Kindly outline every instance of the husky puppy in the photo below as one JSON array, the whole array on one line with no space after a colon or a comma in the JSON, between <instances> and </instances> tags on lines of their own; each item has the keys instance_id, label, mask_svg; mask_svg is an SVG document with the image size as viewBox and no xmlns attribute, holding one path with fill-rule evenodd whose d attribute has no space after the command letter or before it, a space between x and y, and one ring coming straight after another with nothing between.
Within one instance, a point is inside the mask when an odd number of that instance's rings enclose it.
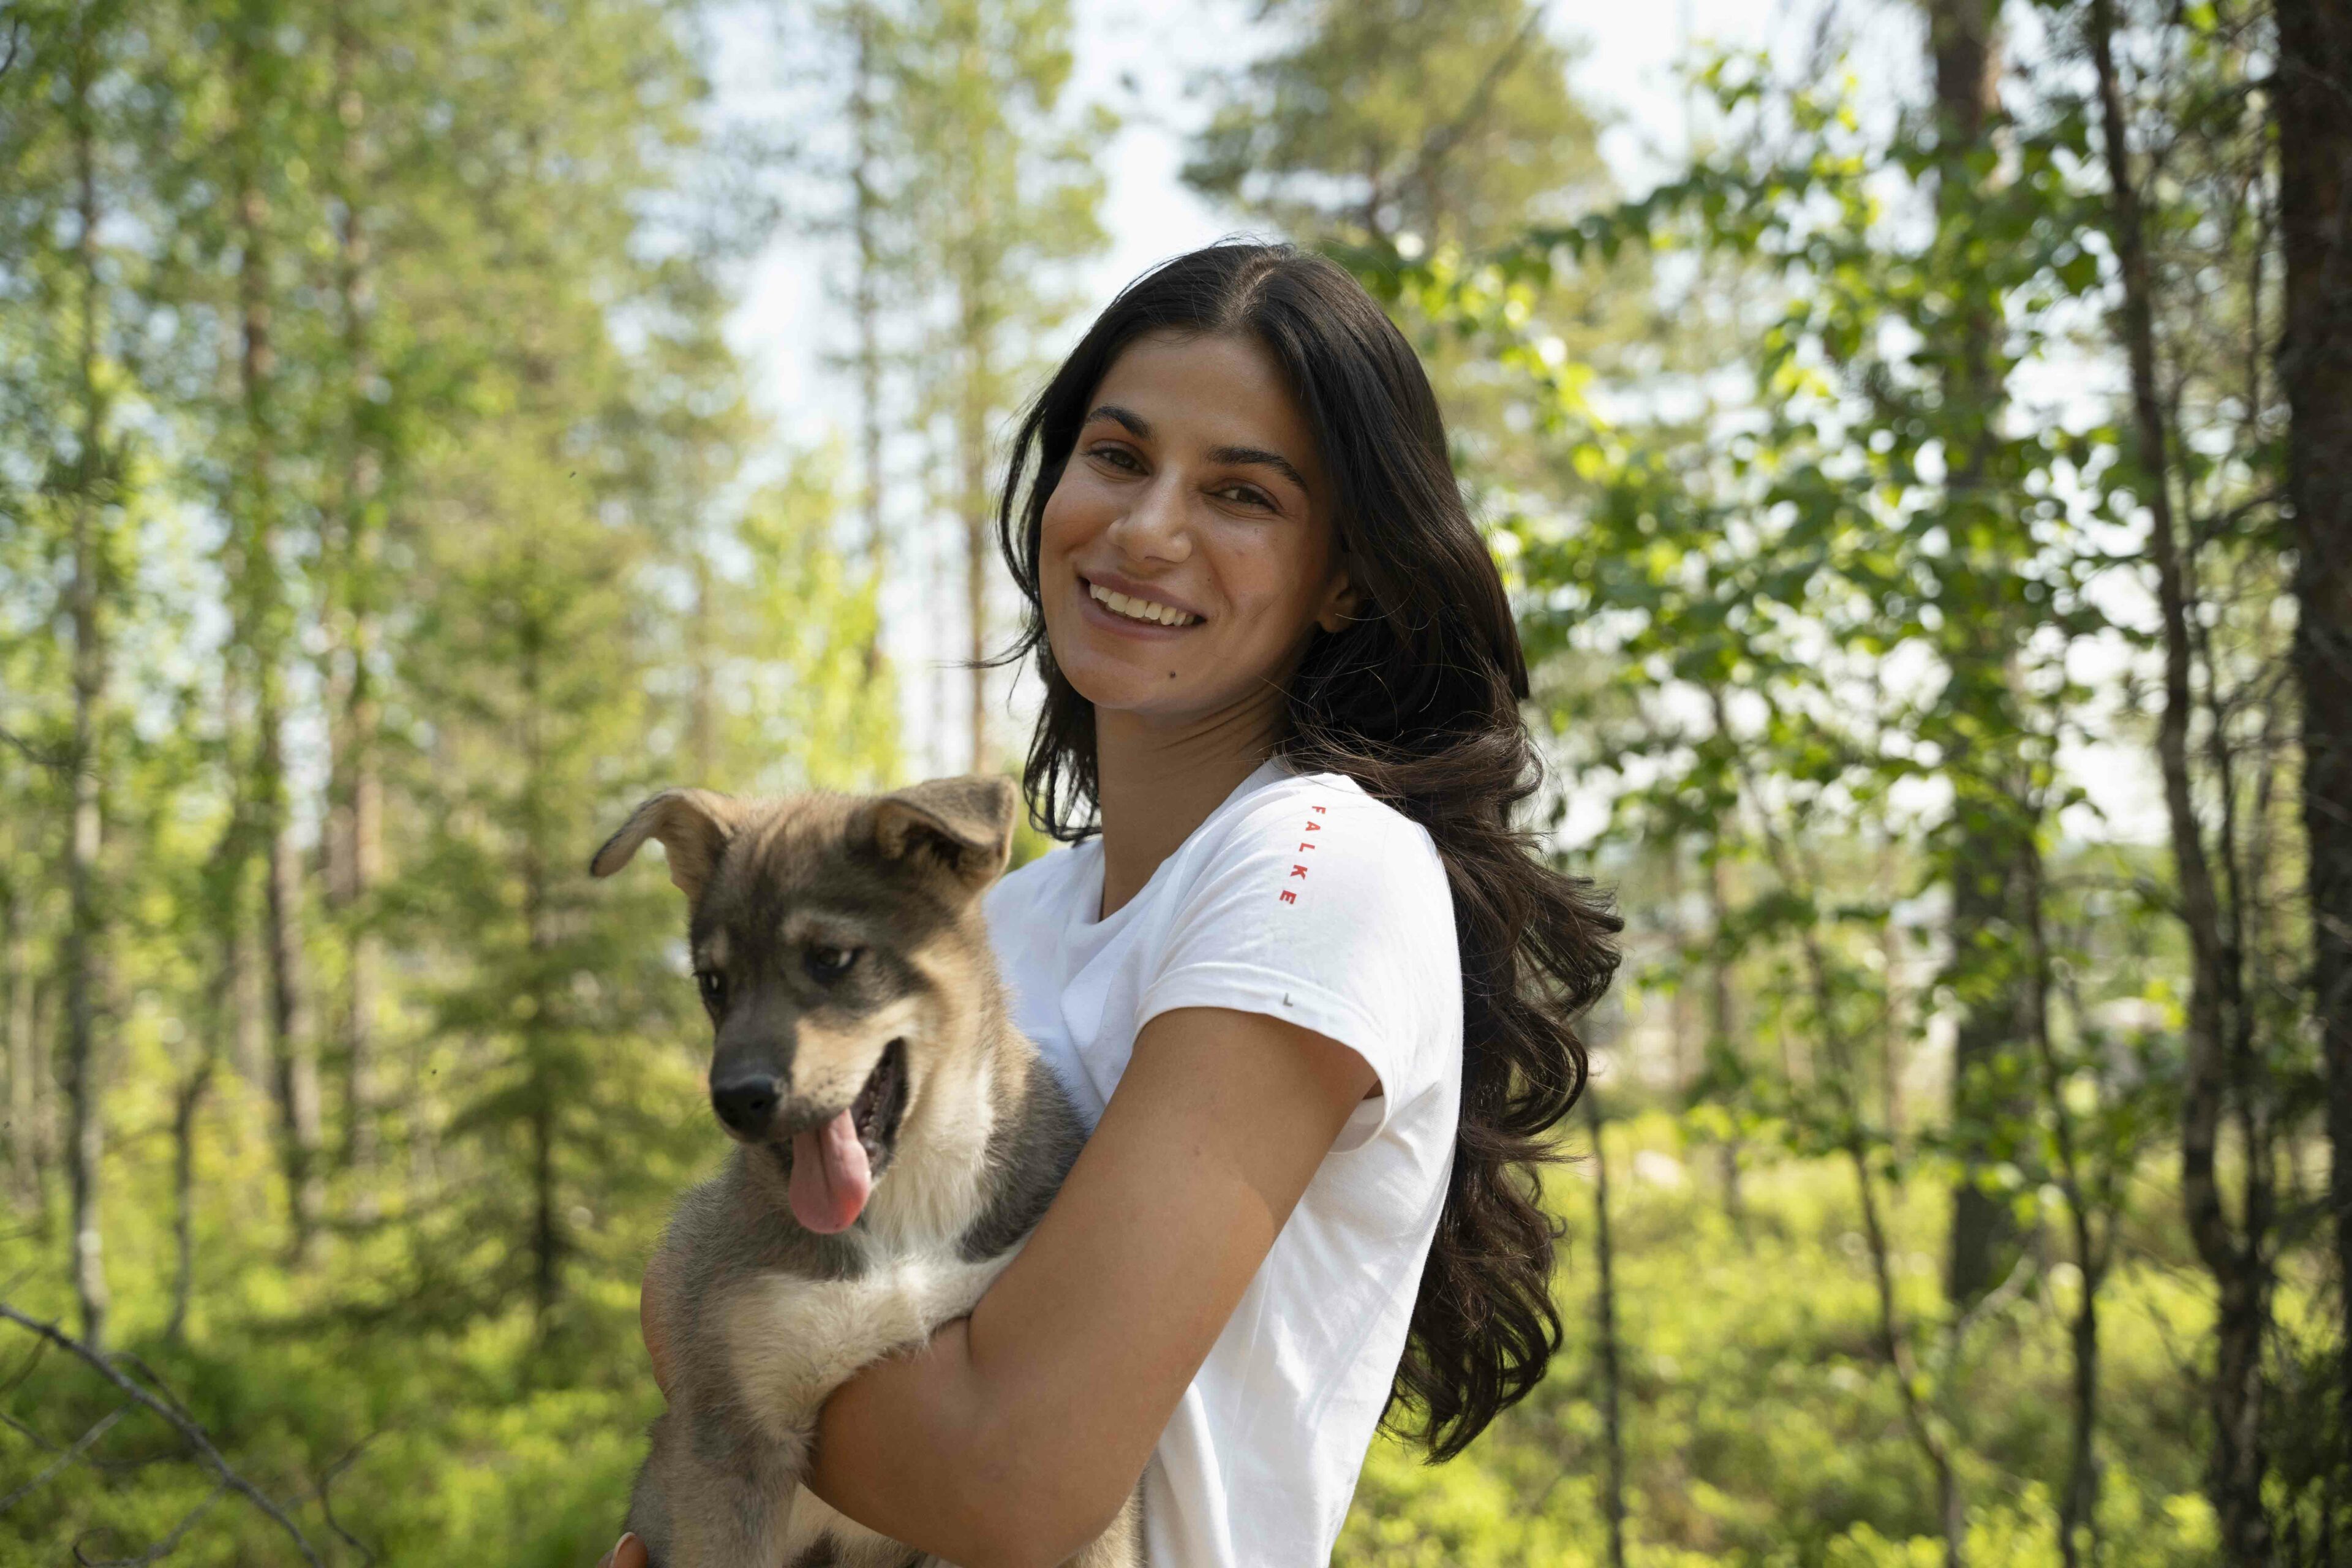
<instances>
[{"instance_id":1,"label":"husky puppy","mask_svg":"<svg viewBox=\"0 0 2352 1568\"><path fill-rule=\"evenodd\" d=\"M688 899L692 965L716 1033L709 1084L713 1110L737 1145L723 1173L684 1196L647 1270L648 1325L667 1345L675 1375L630 1503L627 1527L646 1542L655 1568L909 1568L922 1554L856 1525L801 1488L821 1401L863 1364L925 1343L934 1326L968 1311L1032 1231L1079 1150L1084 1133L1066 1096L1007 1016L979 897L1007 864L1016 795L1009 780L970 776L935 781L873 799L821 795L753 803L700 790L670 790L646 801L592 859L593 876L616 873L648 838L665 845L671 878ZM1085 1568L1140 1564L1138 1503L1132 1497L1113 1529L1074 1560Z\"/></svg>"}]
</instances>

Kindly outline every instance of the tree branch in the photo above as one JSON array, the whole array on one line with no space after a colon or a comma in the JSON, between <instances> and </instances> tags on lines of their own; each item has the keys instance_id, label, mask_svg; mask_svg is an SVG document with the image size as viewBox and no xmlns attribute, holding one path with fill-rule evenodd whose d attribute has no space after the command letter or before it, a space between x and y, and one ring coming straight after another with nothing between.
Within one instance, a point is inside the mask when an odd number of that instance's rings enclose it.
<instances>
[{"instance_id":1,"label":"tree branch","mask_svg":"<svg viewBox=\"0 0 2352 1568\"><path fill-rule=\"evenodd\" d=\"M189 1531L211 1508L229 1488L227 1481L220 1481L211 1493L181 1519L170 1532L146 1551L134 1557L101 1559L90 1559L83 1555L80 1541L77 1542L74 1548L75 1562L83 1568L141 1568L160 1561L174 1551Z\"/></svg>"},{"instance_id":2,"label":"tree branch","mask_svg":"<svg viewBox=\"0 0 2352 1568\"><path fill-rule=\"evenodd\" d=\"M95 1424L70 1446L61 1450L58 1458L37 1475L0 1500L0 1513L4 1513L22 1499L37 1490L53 1477L74 1463L126 1414L131 1406L119 1406ZM26 1435L40 1441L37 1435L26 1431Z\"/></svg>"},{"instance_id":3,"label":"tree branch","mask_svg":"<svg viewBox=\"0 0 2352 1568\"><path fill-rule=\"evenodd\" d=\"M201 1426L130 1379L102 1352L63 1332L54 1325L32 1318L0 1301L0 1317L79 1357L137 1404L152 1412L175 1429L214 1473L223 1488L237 1492L272 1520L291 1540L311 1568L323 1568L320 1558L299 1526L266 1494L235 1472Z\"/></svg>"},{"instance_id":4,"label":"tree branch","mask_svg":"<svg viewBox=\"0 0 2352 1568\"><path fill-rule=\"evenodd\" d=\"M1483 115L1493 94L1544 19L1545 8L1539 5L1531 11L1524 24L1489 66L1455 118L1425 137L1410 170L1394 184L1403 186L1422 178L1436 162L1445 157Z\"/></svg>"},{"instance_id":5,"label":"tree branch","mask_svg":"<svg viewBox=\"0 0 2352 1568\"><path fill-rule=\"evenodd\" d=\"M35 765L56 772L71 772L75 762L69 753L46 751L13 731L0 728L0 743L16 751Z\"/></svg>"}]
</instances>

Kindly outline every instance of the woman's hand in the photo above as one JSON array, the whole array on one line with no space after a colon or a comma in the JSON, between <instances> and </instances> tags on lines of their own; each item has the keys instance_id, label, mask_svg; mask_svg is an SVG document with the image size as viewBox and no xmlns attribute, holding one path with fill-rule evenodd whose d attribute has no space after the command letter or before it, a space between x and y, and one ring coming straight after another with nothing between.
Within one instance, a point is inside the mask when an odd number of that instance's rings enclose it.
<instances>
[{"instance_id":1,"label":"woman's hand","mask_svg":"<svg viewBox=\"0 0 2352 1568\"><path fill-rule=\"evenodd\" d=\"M641 1284L640 1303L640 1328L656 1384L667 1402L672 1387L668 1365L667 1334L652 1291L653 1273L649 1270L646 1280Z\"/></svg>"},{"instance_id":2,"label":"woman's hand","mask_svg":"<svg viewBox=\"0 0 2352 1568\"><path fill-rule=\"evenodd\" d=\"M671 1385L668 1373L667 1339L649 1287L641 1286L640 1309L641 1331L657 1385L667 1399ZM614 1548L601 1559L596 1568L649 1568L648 1553L644 1542L632 1533L625 1533Z\"/></svg>"},{"instance_id":3,"label":"woman's hand","mask_svg":"<svg viewBox=\"0 0 2352 1568\"><path fill-rule=\"evenodd\" d=\"M597 1568L649 1568L648 1554L644 1543L632 1533L625 1533L614 1548L600 1560Z\"/></svg>"}]
</instances>

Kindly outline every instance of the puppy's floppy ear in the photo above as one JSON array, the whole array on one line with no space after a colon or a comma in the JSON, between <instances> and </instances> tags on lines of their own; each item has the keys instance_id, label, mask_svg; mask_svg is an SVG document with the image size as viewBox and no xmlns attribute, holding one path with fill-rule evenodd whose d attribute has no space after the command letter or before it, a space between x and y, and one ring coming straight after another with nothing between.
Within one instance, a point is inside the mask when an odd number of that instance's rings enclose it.
<instances>
[{"instance_id":1,"label":"puppy's floppy ear","mask_svg":"<svg viewBox=\"0 0 2352 1568\"><path fill-rule=\"evenodd\" d=\"M933 864L945 868L971 889L983 887L1002 872L1009 857L1019 793L1010 779L992 775L968 775L924 782L879 798L872 806L876 846L887 859Z\"/></svg>"},{"instance_id":2,"label":"puppy's floppy ear","mask_svg":"<svg viewBox=\"0 0 2352 1568\"><path fill-rule=\"evenodd\" d=\"M692 900L698 901L726 845L741 821L741 805L729 796L704 789L671 789L652 796L640 805L626 823L593 855L589 868L593 877L609 877L625 866L647 839L658 840L665 847L671 880Z\"/></svg>"}]
</instances>

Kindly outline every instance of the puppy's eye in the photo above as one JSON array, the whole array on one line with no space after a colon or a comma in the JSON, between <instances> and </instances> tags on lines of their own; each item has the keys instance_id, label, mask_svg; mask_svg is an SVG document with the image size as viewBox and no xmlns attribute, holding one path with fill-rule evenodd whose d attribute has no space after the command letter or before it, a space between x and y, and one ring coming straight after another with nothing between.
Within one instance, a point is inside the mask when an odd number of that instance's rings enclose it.
<instances>
[{"instance_id":1,"label":"puppy's eye","mask_svg":"<svg viewBox=\"0 0 2352 1568\"><path fill-rule=\"evenodd\" d=\"M702 999L706 1006L715 1013L723 1007L726 997L726 981L723 974L716 971L703 970L695 973Z\"/></svg>"},{"instance_id":2,"label":"puppy's eye","mask_svg":"<svg viewBox=\"0 0 2352 1568\"><path fill-rule=\"evenodd\" d=\"M859 949L814 945L804 950L803 967L812 978L822 983L828 983L838 980L853 967L859 953Z\"/></svg>"}]
</instances>

